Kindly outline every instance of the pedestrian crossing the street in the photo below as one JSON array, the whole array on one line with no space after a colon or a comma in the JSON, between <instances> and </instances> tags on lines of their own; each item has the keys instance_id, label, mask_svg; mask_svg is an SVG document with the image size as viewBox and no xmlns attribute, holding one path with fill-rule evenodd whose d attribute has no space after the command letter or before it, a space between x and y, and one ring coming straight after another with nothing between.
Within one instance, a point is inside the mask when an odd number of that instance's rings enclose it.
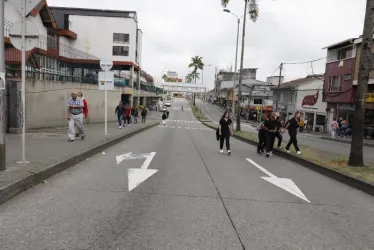
<instances>
[{"instance_id":1,"label":"pedestrian crossing the street","mask_svg":"<svg viewBox=\"0 0 374 250\"><path fill-rule=\"evenodd\" d=\"M176 126L162 125L158 125L159 128L163 128L178 129L194 130L200 130L209 131L213 130L213 129L205 127L198 128L196 127L190 127Z\"/></svg>"},{"instance_id":2,"label":"pedestrian crossing the street","mask_svg":"<svg viewBox=\"0 0 374 250\"><path fill-rule=\"evenodd\" d=\"M196 121L182 120L166 120L166 122L170 122L185 123L198 124L202 124L200 123L202 122Z\"/></svg>"},{"instance_id":3,"label":"pedestrian crossing the street","mask_svg":"<svg viewBox=\"0 0 374 250\"><path fill-rule=\"evenodd\" d=\"M256 128L249 124L243 123L241 123L241 127L249 129L251 129L255 130ZM234 129L236 127L236 123L234 120L233 125ZM219 123L215 121L213 121L213 123L219 125Z\"/></svg>"}]
</instances>

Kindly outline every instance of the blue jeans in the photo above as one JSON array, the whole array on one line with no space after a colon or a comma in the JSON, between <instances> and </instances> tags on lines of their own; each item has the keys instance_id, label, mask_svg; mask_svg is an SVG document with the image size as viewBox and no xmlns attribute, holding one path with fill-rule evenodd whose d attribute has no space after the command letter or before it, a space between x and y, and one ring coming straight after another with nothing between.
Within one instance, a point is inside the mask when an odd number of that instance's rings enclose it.
<instances>
[{"instance_id":1,"label":"blue jeans","mask_svg":"<svg viewBox=\"0 0 374 250\"><path fill-rule=\"evenodd\" d=\"M122 126L123 124L123 115L117 115L117 119L118 119L119 126Z\"/></svg>"}]
</instances>

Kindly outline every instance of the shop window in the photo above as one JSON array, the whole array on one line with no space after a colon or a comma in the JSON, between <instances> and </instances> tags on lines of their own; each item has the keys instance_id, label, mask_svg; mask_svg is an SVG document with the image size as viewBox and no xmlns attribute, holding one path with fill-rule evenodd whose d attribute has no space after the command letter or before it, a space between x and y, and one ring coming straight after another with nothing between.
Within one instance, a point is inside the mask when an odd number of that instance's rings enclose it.
<instances>
[{"instance_id":1,"label":"shop window","mask_svg":"<svg viewBox=\"0 0 374 250\"><path fill-rule=\"evenodd\" d=\"M341 80L340 76L334 76L329 78L329 91L332 92L337 92L341 91Z\"/></svg>"}]
</instances>

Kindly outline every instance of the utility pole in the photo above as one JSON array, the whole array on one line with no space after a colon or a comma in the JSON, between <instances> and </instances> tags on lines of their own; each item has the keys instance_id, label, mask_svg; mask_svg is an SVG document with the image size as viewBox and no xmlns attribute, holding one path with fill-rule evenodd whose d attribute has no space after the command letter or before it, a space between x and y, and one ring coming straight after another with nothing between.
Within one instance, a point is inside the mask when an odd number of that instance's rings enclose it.
<instances>
[{"instance_id":1,"label":"utility pole","mask_svg":"<svg viewBox=\"0 0 374 250\"><path fill-rule=\"evenodd\" d=\"M242 30L243 28L242 35L242 40L241 57L240 68L239 77L238 96L238 100L239 106L240 108L241 93L241 89L243 73L244 54L245 44L245 34L246 20L247 12L248 2L249 1L245 0L244 14L243 25ZM237 124L236 131L240 131L241 130L240 121L240 110L238 110L237 115Z\"/></svg>"},{"instance_id":2,"label":"utility pole","mask_svg":"<svg viewBox=\"0 0 374 250\"><path fill-rule=\"evenodd\" d=\"M4 88L0 90L0 112L3 114L0 116L4 118L0 120L0 171L4 171L6 168L6 159L5 136L5 101L5 87L6 89L5 82L5 67L4 38L5 34L4 33L5 4L3 0L1 0L0 3L0 26L2 30L2 31L0 35L0 71L1 77L0 82L1 80L0 86L3 86Z\"/></svg>"},{"instance_id":3,"label":"utility pole","mask_svg":"<svg viewBox=\"0 0 374 250\"><path fill-rule=\"evenodd\" d=\"M233 92L232 96L233 102L233 117L235 117L235 93L237 78L237 62L238 50L239 36L240 18L238 18L237 21L237 35L236 44L235 61L235 66L234 81ZM239 103L239 100L238 101Z\"/></svg>"},{"instance_id":4,"label":"utility pole","mask_svg":"<svg viewBox=\"0 0 374 250\"><path fill-rule=\"evenodd\" d=\"M280 88L282 73L283 67L283 63L281 63L279 69L280 69L279 74L278 85L278 89ZM274 111L278 112L278 106L279 98L280 94L278 90L278 94L276 102L276 110Z\"/></svg>"}]
</instances>

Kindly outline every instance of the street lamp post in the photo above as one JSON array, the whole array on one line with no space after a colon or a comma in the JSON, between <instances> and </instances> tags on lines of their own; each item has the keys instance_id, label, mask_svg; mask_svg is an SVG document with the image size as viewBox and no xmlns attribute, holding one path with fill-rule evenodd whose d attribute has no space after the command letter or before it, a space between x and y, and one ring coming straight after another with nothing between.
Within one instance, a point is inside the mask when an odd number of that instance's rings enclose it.
<instances>
[{"instance_id":1,"label":"street lamp post","mask_svg":"<svg viewBox=\"0 0 374 250\"><path fill-rule=\"evenodd\" d=\"M233 94L232 92L233 114L232 116L235 120L235 93L237 78L237 61L238 53L239 39L239 35L240 19L244 16L239 17L233 13L228 9L224 9L223 11L229 13L233 15L237 18L237 35L236 44L235 61L235 66L234 79ZM240 101L239 99L238 102Z\"/></svg>"},{"instance_id":2,"label":"street lamp post","mask_svg":"<svg viewBox=\"0 0 374 250\"><path fill-rule=\"evenodd\" d=\"M202 70L202 81L205 87L204 96L204 117L206 117L206 110L205 106L206 100L206 85L204 81L204 68L206 67L212 66L212 64L207 64L209 65L204 65L204 67Z\"/></svg>"}]
</instances>

